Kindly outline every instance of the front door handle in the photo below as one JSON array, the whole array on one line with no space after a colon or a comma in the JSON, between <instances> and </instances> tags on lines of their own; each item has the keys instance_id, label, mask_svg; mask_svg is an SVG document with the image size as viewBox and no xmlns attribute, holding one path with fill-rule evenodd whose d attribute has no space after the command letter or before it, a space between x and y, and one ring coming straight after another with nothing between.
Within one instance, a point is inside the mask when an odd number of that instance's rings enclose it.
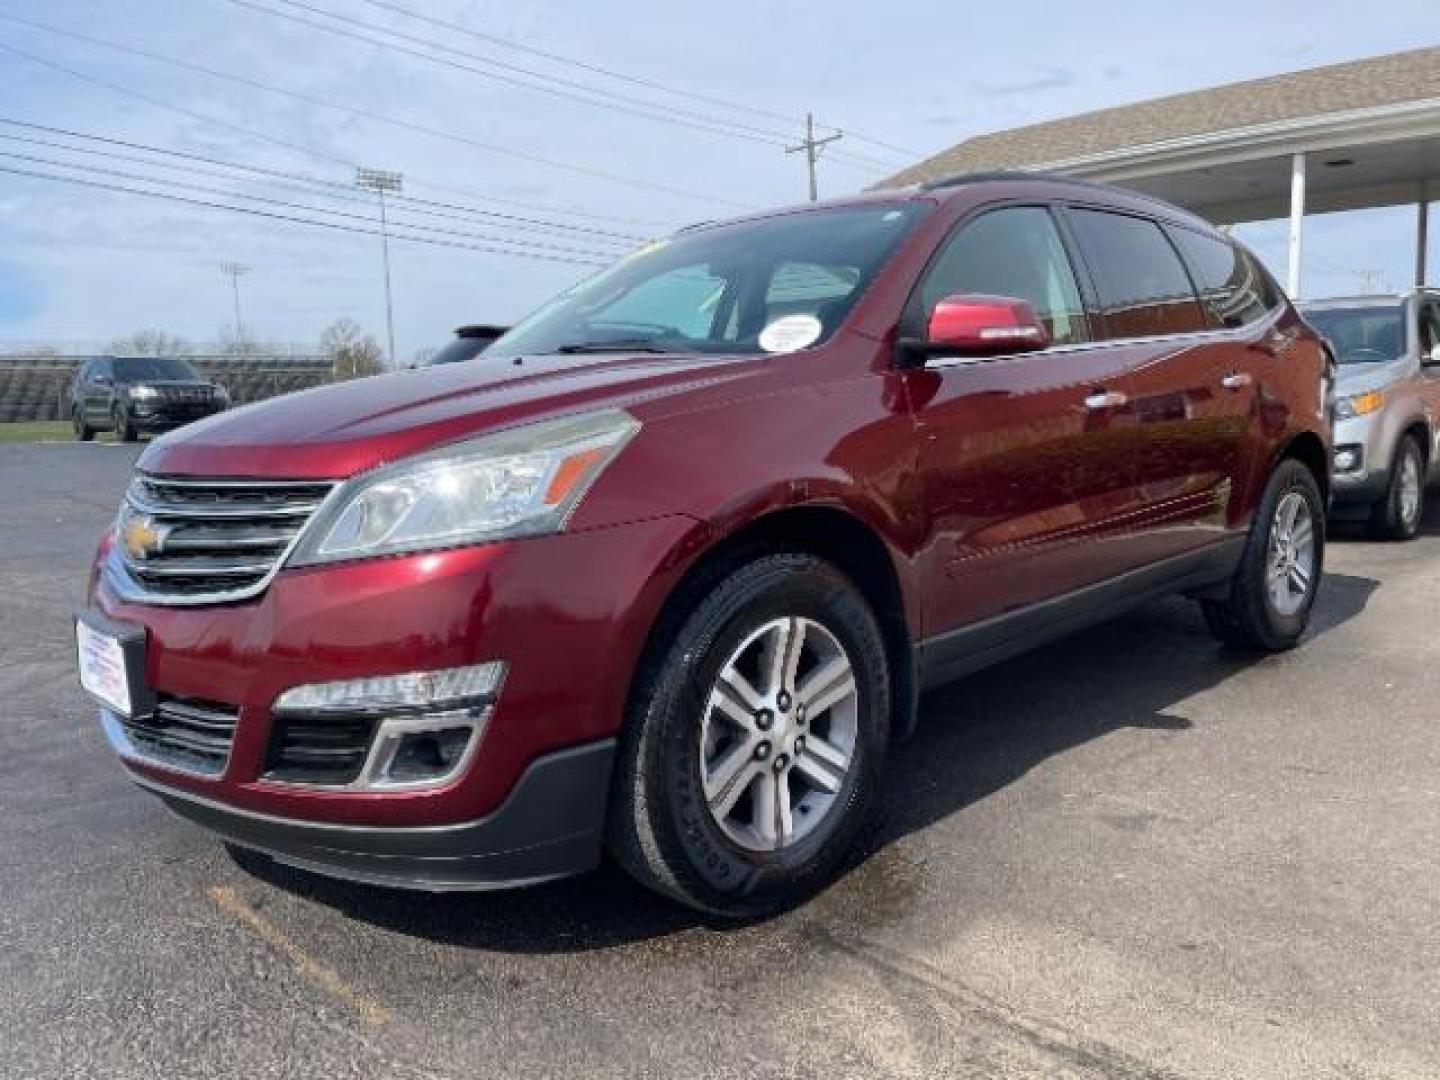
<instances>
[{"instance_id":1,"label":"front door handle","mask_svg":"<svg viewBox=\"0 0 1440 1080\"><path fill-rule=\"evenodd\" d=\"M1253 378L1249 373L1241 372L1229 372L1221 380L1222 387L1228 390L1237 391L1252 385Z\"/></svg>"},{"instance_id":2,"label":"front door handle","mask_svg":"<svg viewBox=\"0 0 1440 1080\"><path fill-rule=\"evenodd\" d=\"M1084 405L1087 410L1093 412L1120 408L1128 403L1128 395L1122 392L1098 390L1084 398Z\"/></svg>"}]
</instances>

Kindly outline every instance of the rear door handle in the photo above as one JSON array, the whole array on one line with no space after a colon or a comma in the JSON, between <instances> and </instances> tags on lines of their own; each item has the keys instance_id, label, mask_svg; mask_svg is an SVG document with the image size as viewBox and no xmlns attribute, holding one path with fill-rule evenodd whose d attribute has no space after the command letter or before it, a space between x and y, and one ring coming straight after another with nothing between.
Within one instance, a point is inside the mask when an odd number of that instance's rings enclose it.
<instances>
[{"instance_id":1,"label":"rear door handle","mask_svg":"<svg viewBox=\"0 0 1440 1080\"><path fill-rule=\"evenodd\" d=\"M1221 380L1221 386L1228 390L1235 391L1251 386L1253 378L1249 373L1241 372L1229 372Z\"/></svg>"},{"instance_id":2,"label":"rear door handle","mask_svg":"<svg viewBox=\"0 0 1440 1080\"><path fill-rule=\"evenodd\" d=\"M1128 395L1122 392L1098 390L1084 398L1084 405L1087 410L1092 412L1120 408L1128 403Z\"/></svg>"}]
</instances>

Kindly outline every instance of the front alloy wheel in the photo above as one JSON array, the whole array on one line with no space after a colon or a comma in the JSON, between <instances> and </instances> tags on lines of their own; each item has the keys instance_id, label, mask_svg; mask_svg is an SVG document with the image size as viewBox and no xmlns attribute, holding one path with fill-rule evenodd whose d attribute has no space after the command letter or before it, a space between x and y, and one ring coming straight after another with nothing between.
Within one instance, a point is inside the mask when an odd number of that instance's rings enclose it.
<instances>
[{"instance_id":1,"label":"front alloy wheel","mask_svg":"<svg viewBox=\"0 0 1440 1080\"><path fill-rule=\"evenodd\" d=\"M744 640L724 664L712 688L699 732L704 792L713 820L736 845L754 851L778 850L801 842L832 813L851 766L858 733L858 694L851 662L835 636L818 623L804 617L788 616L768 622Z\"/></svg>"},{"instance_id":2,"label":"front alloy wheel","mask_svg":"<svg viewBox=\"0 0 1440 1080\"><path fill-rule=\"evenodd\" d=\"M620 745L608 827L610 852L639 881L701 910L734 917L777 912L821 887L843 863L874 796L888 740L891 705L889 664L879 624L859 589L837 569L811 555L767 554L686 589L652 636L655 643L641 666Z\"/></svg>"},{"instance_id":3,"label":"front alloy wheel","mask_svg":"<svg viewBox=\"0 0 1440 1080\"><path fill-rule=\"evenodd\" d=\"M1398 445L1390 482L1385 495L1375 507L1370 524L1370 532L1375 538L1384 540L1407 541L1418 535L1424 514L1426 469L1425 459L1419 443L1412 435L1406 435Z\"/></svg>"}]
</instances>

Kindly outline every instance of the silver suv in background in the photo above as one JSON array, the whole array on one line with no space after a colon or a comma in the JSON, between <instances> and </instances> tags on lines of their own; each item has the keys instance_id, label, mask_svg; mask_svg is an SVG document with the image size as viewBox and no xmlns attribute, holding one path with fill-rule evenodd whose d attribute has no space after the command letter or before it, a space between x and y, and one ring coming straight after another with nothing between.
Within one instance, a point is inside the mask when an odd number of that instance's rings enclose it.
<instances>
[{"instance_id":1,"label":"silver suv in background","mask_svg":"<svg viewBox=\"0 0 1440 1080\"><path fill-rule=\"evenodd\" d=\"M1436 476L1440 426L1440 290L1418 289L1407 293L1321 300L1298 305L1305 318L1329 342L1339 364L1335 417L1332 517L1341 520L1364 520L1378 539L1408 540L1417 534L1423 516L1427 485Z\"/></svg>"}]
</instances>

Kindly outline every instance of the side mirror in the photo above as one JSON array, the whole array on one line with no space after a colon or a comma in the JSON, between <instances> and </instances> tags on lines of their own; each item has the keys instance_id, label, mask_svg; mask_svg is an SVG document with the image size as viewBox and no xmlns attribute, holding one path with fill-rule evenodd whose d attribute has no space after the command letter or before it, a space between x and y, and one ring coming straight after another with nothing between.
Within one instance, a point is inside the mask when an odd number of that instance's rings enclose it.
<instances>
[{"instance_id":1,"label":"side mirror","mask_svg":"<svg viewBox=\"0 0 1440 1080\"><path fill-rule=\"evenodd\" d=\"M922 340L906 339L900 344L913 356L924 358L939 355L975 356L994 356L1041 350L1051 345L1050 335L1029 301L1011 297L969 294L953 294L938 299L928 314L926 338Z\"/></svg>"}]
</instances>

